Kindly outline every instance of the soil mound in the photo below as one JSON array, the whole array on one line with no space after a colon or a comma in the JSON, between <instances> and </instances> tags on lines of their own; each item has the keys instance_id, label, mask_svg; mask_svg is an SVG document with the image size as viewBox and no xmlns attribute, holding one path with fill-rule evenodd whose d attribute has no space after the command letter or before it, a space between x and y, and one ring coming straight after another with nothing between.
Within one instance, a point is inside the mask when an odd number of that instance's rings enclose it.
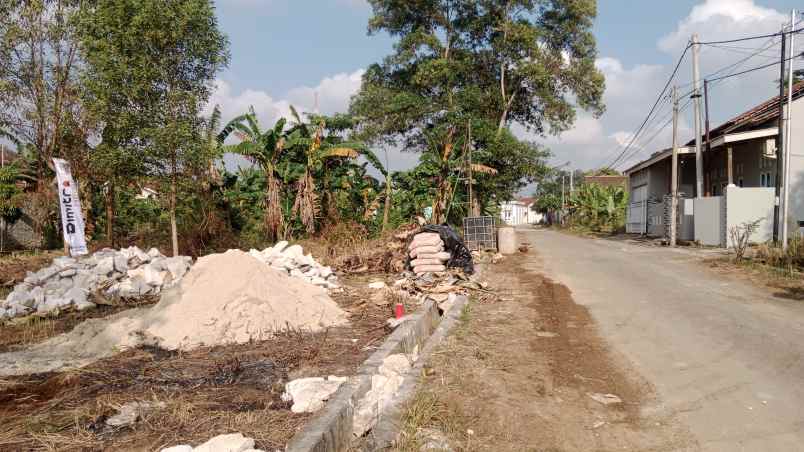
<instances>
[{"instance_id":1,"label":"soil mound","mask_svg":"<svg viewBox=\"0 0 804 452\"><path fill-rule=\"evenodd\" d=\"M36 345L27 350L0 354L0 375L24 374L57 370L66 367L80 367L129 347L152 345L168 349L188 350L200 346L212 346L266 339L275 331L289 328L315 331L347 323L346 315L328 295L325 289L267 266L247 253L237 250L230 250L225 253L203 256L182 279L181 284L163 292L160 302L152 307L129 310L105 319L93 319L80 324L72 331Z\"/></svg>"}]
</instances>

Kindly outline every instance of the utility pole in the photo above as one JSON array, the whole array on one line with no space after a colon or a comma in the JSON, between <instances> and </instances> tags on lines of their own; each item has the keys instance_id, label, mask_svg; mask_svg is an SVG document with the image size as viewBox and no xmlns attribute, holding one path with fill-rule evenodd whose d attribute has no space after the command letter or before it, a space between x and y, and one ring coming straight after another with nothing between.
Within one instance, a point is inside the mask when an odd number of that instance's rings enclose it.
<instances>
[{"instance_id":1,"label":"utility pole","mask_svg":"<svg viewBox=\"0 0 804 452\"><path fill-rule=\"evenodd\" d=\"M701 144L701 104L700 100L701 96L700 88L699 61L699 51L698 36L697 33L692 35L692 55L693 79L694 91L692 96L694 101L694 117L695 139L696 165L696 198L703 198L703 162Z\"/></svg>"},{"instance_id":2,"label":"utility pole","mask_svg":"<svg viewBox=\"0 0 804 452\"><path fill-rule=\"evenodd\" d=\"M792 147L792 137L791 133L792 125L792 105L794 73L793 66L793 58L794 54L795 40L793 31L795 27L796 10L794 8L791 12L789 49L788 75L787 114L785 136L785 141L784 166L782 212L781 218L782 236L782 248L785 252L788 247L788 227L789 195L790 155Z\"/></svg>"},{"instance_id":3,"label":"utility pole","mask_svg":"<svg viewBox=\"0 0 804 452\"><path fill-rule=\"evenodd\" d=\"M562 175L562 192L561 190L562 196L561 200L562 198L561 208L560 212L561 212L560 224L564 224L563 223L565 204L565 177L566 176Z\"/></svg>"},{"instance_id":4,"label":"utility pole","mask_svg":"<svg viewBox=\"0 0 804 452\"><path fill-rule=\"evenodd\" d=\"M782 31L780 75L779 82L779 119L777 139L776 162L776 168L774 206L773 235L773 242L779 244L780 221L781 177L783 173L784 137L785 118L784 103L784 83L786 63L785 61L786 57L787 36L783 26Z\"/></svg>"},{"instance_id":5,"label":"utility pole","mask_svg":"<svg viewBox=\"0 0 804 452\"><path fill-rule=\"evenodd\" d=\"M573 171L570 167L570 176L569 195L571 196L573 192L574 188L573 177L574 179L574 169Z\"/></svg>"},{"instance_id":6,"label":"utility pole","mask_svg":"<svg viewBox=\"0 0 804 452\"><path fill-rule=\"evenodd\" d=\"M4 167L5 165L5 145L1 144L0 145L0 167Z\"/></svg>"},{"instance_id":7,"label":"utility pole","mask_svg":"<svg viewBox=\"0 0 804 452\"><path fill-rule=\"evenodd\" d=\"M705 128L706 150L707 153L711 151L710 132L709 107L708 81L709 80L704 80L704 106Z\"/></svg>"},{"instance_id":8,"label":"utility pole","mask_svg":"<svg viewBox=\"0 0 804 452\"><path fill-rule=\"evenodd\" d=\"M671 204L670 227L670 246L675 248L677 239L677 224L678 202L678 112L678 96L677 87L674 86L672 92L673 114L672 156L671 177Z\"/></svg>"}]
</instances>

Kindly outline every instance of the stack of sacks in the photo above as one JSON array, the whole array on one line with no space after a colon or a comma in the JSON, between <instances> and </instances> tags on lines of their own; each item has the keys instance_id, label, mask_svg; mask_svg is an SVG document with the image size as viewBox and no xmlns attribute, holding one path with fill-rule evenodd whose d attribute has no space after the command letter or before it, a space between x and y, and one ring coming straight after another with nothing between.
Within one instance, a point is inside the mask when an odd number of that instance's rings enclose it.
<instances>
[{"instance_id":1,"label":"stack of sacks","mask_svg":"<svg viewBox=\"0 0 804 452\"><path fill-rule=\"evenodd\" d=\"M413 239L408 248L414 273L419 274L431 272L442 272L446 270L445 264L451 257L450 253L444 251L444 244L438 233L418 233Z\"/></svg>"}]
</instances>

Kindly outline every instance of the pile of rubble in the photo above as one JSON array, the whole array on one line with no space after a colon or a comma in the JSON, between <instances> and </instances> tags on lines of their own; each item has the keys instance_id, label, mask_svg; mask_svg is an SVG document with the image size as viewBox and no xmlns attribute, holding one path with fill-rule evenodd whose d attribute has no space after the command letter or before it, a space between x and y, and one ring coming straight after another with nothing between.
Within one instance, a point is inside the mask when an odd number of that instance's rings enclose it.
<instances>
[{"instance_id":1,"label":"pile of rubble","mask_svg":"<svg viewBox=\"0 0 804 452\"><path fill-rule=\"evenodd\" d=\"M290 276L300 278L315 285L329 289L339 289L336 276L331 267L321 265L309 254L304 254L303 248L299 245L288 246L288 241L282 241L261 251L254 249L249 250L250 255L275 269L285 272Z\"/></svg>"},{"instance_id":2,"label":"pile of rubble","mask_svg":"<svg viewBox=\"0 0 804 452\"><path fill-rule=\"evenodd\" d=\"M29 272L23 282L17 285L4 301L0 302L0 320L36 313L42 314L52 311L72 308L80 310L95 307L93 300L136 299L159 295L162 290L178 283L188 270L192 262L189 256L166 257L153 247L147 252L133 246L122 250L104 249L83 258L59 257L54 259L51 265L36 272Z\"/></svg>"}]
</instances>

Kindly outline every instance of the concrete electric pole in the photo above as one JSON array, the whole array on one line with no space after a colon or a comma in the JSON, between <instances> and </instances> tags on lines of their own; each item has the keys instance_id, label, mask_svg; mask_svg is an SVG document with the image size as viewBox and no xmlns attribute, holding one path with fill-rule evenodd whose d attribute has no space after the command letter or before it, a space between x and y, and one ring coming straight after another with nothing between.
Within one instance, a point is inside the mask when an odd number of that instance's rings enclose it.
<instances>
[{"instance_id":1,"label":"concrete electric pole","mask_svg":"<svg viewBox=\"0 0 804 452\"><path fill-rule=\"evenodd\" d=\"M785 133L784 160L783 165L784 171L783 180L783 192L781 219L781 233L782 249L786 252L788 245L789 180L790 170L790 151L792 148L792 134L791 136L793 90L794 78L794 39L795 33L793 33L795 26L796 11L794 8L791 12L789 43L787 90L787 115Z\"/></svg>"},{"instance_id":2,"label":"concrete electric pole","mask_svg":"<svg viewBox=\"0 0 804 452\"><path fill-rule=\"evenodd\" d=\"M692 54L693 84L694 88L692 96L694 101L694 120L695 142L696 168L696 198L703 198L703 161L701 145L701 94L699 68L699 53L698 34L693 34L691 39L692 43Z\"/></svg>"},{"instance_id":3,"label":"concrete electric pole","mask_svg":"<svg viewBox=\"0 0 804 452\"><path fill-rule=\"evenodd\" d=\"M672 152L671 175L671 202L670 229L670 246L675 248L677 239L677 225L678 203L678 112L678 96L677 87L674 86L672 92L673 113L672 132Z\"/></svg>"}]
</instances>

